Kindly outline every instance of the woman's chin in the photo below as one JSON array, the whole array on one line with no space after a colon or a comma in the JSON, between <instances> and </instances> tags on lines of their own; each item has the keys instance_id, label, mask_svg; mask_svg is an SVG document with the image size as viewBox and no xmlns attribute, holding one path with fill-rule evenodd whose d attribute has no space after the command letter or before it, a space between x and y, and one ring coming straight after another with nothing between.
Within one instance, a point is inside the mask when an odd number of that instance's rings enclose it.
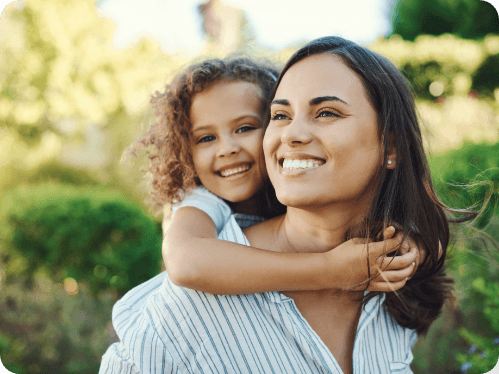
<instances>
[{"instance_id":1,"label":"woman's chin","mask_svg":"<svg viewBox=\"0 0 499 374\"><path fill-rule=\"evenodd\" d=\"M283 193L276 192L277 199L284 205L288 207L302 208L308 207L312 208L314 206L319 205L322 203L317 201L317 197L311 196L309 195L305 196L299 193L293 193L290 191L286 192L281 192Z\"/></svg>"}]
</instances>

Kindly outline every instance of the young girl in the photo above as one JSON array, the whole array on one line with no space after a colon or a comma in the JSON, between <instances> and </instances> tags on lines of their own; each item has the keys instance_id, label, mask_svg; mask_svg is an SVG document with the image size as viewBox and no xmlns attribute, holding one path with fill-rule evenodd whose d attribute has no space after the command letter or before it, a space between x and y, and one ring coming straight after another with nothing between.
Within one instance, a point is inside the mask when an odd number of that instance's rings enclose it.
<instances>
[{"instance_id":1,"label":"young girl","mask_svg":"<svg viewBox=\"0 0 499 374\"><path fill-rule=\"evenodd\" d=\"M191 66L176 77L163 94L157 94L152 100L157 121L141 141L147 148L150 161L149 173L152 177L151 197L157 208L173 203L173 214L168 230L164 224L163 256L169 277L175 285L215 294L238 294L274 291L334 289L342 290L355 288L360 290L389 291L400 289L414 272L424 256L413 240L406 240L402 246L401 255L387 258L387 253L397 250L402 239L391 226L384 231L385 240L368 245L370 264L359 268L359 258L365 258L366 245L356 238L341 244L342 250L333 250L323 253L281 253L263 250L217 239L217 235L225 223L226 212L234 212L240 226L244 227L284 213L283 207L277 203L273 189L267 179L262 153L263 115L270 94L279 72L273 68L244 58L221 60L208 60ZM293 163L292 168L316 168L312 159ZM170 216L165 208L165 220Z\"/></svg>"}]
</instances>

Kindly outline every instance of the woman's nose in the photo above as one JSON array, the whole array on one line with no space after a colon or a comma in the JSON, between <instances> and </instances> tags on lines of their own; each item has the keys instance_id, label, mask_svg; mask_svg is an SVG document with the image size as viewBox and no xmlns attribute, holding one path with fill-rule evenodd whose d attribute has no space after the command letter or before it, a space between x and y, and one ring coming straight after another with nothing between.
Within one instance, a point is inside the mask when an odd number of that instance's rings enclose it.
<instances>
[{"instance_id":1,"label":"woman's nose","mask_svg":"<svg viewBox=\"0 0 499 374\"><path fill-rule=\"evenodd\" d=\"M305 119L295 118L293 121L283 128L281 136L281 142L290 146L294 145L311 143L312 139L312 135L310 131L310 125Z\"/></svg>"},{"instance_id":2,"label":"woman's nose","mask_svg":"<svg viewBox=\"0 0 499 374\"><path fill-rule=\"evenodd\" d=\"M217 153L217 157L226 157L230 155L235 155L239 153L241 149L240 143L231 137L224 137L219 140L219 147Z\"/></svg>"}]
</instances>

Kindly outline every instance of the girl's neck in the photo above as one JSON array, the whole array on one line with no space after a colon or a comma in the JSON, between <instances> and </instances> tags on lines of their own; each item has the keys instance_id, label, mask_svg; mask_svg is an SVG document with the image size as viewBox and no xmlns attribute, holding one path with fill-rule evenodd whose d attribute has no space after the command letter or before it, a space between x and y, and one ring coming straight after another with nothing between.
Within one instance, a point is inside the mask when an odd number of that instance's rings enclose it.
<instances>
[{"instance_id":1,"label":"girl's neck","mask_svg":"<svg viewBox=\"0 0 499 374\"><path fill-rule=\"evenodd\" d=\"M263 216L263 212L262 205L266 203L265 198L263 194L257 194L249 199L239 202L235 202L237 203L227 201L227 202L231 209L234 213L238 213L250 215Z\"/></svg>"},{"instance_id":2,"label":"girl's neck","mask_svg":"<svg viewBox=\"0 0 499 374\"><path fill-rule=\"evenodd\" d=\"M228 201L227 202L234 213L248 214L261 217L270 218L269 214L265 208L268 204L267 198L264 191L256 194L252 197L246 200L235 203Z\"/></svg>"}]
</instances>

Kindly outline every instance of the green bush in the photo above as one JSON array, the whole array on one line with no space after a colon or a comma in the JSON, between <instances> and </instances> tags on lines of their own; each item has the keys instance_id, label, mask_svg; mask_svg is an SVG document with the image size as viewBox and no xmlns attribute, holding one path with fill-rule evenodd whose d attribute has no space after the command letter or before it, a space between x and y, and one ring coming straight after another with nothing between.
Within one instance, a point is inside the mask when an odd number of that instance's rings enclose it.
<instances>
[{"instance_id":1,"label":"green bush","mask_svg":"<svg viewBox=\"0 0 499 374\"><path fill-rule=\"evenodd\" d=\"M79 284L77 294L69 294L61 284L56 284L45 274L39 272L35 275L33 288L28 290L20 279L8 284L0 281L1 292L0 293L0 356L5 367L13 373L22 374L39 374L54 373L79 374L98 373L101 358L108 346L117 340L114 331L110 325L112 305L117 301L117 293L110 290L102 292L96 300L84 283Z\"/></svg>"},{"instance_id":2,"label":"green bush","mask_svg":"<svg viewBox=\"0 0 499 374\"><path fill-rule=\"evenodd\" d=\"M159 225L124 196L114 191L108 191L94 187L80 188L48 184L29 188L31 197L38 192L38 198L25 208L9 216L12 232L9 240L13 249L27 261L22 273L31 279L38 268L43 267L49 269L54 281L60 281L68 277L89 282L93 294L111 287L122 293L154 276L160 271L161 255L161 236Z\"/></svg>"},{"instance_id":3,"label":"green bush","mask_svg":"<svg viewBox=\"0 0 499 374\"><path fill-rule=\"evenodd\" d=\"M450 33L458 35L464 38L479 39L490 33L499 34L499 25L496 8L486 1L466 0L455 0L451 1L441 0L430 0L408 1L398 0L393 3L391 17L390 15L393 33L399 34L405 39L413 40L419 35L424 34L439 35L445 33Z\"/></svg>"},{"instance_id":4,"label":"green bush","mask_svg":"<svg viewBox=\"0 0 499 374\"><path fill-rule=\"evenodd\" d=\"M454 281L454 299L445 305L443 313L432 326L427 336L419 339L414 351L414 361L412 367L415 373L451 373L455 372L482 373L489 371L496 364L499 354L499 343L495 338L499 337L499 330L497 310L498 306L499 276L499 252L490 238L499 243L499 215L497 211L497 195L499 187L499 144L478 144L466 143L461 149L448 152L430 159L432 174L439 197L450 207L466 208L474 205L478 208L482 208L482 217L474 222L475 229L466 229L451 225L453 233L447 256L447 273ZM481 207L486 196L491 197L487 206ZM488 181L470 188L470 184Z\"/></svg>"},{"instance_id":5,"label":"green bush","mask_svg":"<svg viewBox=\"0 0 499 374\"><path fill-rule=\"evenodd\" d=\"M485 235L475 235L467 241L467 247L453 248L448 262L450 273L455 280L457 304L457 310L461 319L461 323L455 327L460 339L461 349L456 352L455 357L457 361L461 366L462 372L475 373L485 373L492 369L498 361L499 353L499 302L499 256L492 243L488 242L488 251L484 249L484 238L488 235L499 242L499 216L495 215L484 231Z\"/></svg>"},{"instance_id":6,"label":"green bush","mask_svg":"<svg viewBox=\"0 0 499 374\"><path fill-rule=\"evenodd\" d=\"M462 148L450 151L429 160L435 186L441 199L449 206L456 208L473 208L486 210L478 222L479 227L485 227L488 221L496 210L499 191L499 143L491 144L484 143L476 144L467 142ZM487 197L490 198L488 206L482 206Z\"/></svg>"},{"instance_id":7,"label":"green bush","mask_svg":"<svg viewBox=\"0 0 499 374\"><path fill-rule=\"evenodd\" d=\"M48 183L39 185L24 185L3 195L0 207L0 330L0 354L3 364L11 371L17 373L61 373L76 374L97 373L104 350L116 339L111 324L111 308L122 293L152 277L160 271L161 257L161 235L159 225L126 196L115 190L94 186L82 187Z\"/></svg>"},{"instance_id":8,"label":"green bush","mask_svg":"<svg viewBox=\"0 0 499 374\"><path fill-rule=\"evenodd\" d=\"M462 39L452 34L445 34L440 36L424 35L418 35L414 41L403 40L398 34L386 39L378 39L369 47L388 58L400 69L405 72L408 79L413 86L418 99L433 101L437 96L468 95L471 88L476 90L481 98L494 98L494 90L498 87L497 66L497 60L499 52L499 35L490 34L482 40L477 41ZM440 86L430 93L430 85L435 82Z\"/></svg>"},{"instance_id":9,"label":"green bush","mask_svg":"<svg viewBox=\"0 0 499 374\"><path fill-rule=\"evenodd\" d=\"M475 72L473 76L473 88L478 91L489 97L494 97L494 90L499 87L499 54L495 54L488 57L479 68Z\"/></svg>"}]
</instances>

